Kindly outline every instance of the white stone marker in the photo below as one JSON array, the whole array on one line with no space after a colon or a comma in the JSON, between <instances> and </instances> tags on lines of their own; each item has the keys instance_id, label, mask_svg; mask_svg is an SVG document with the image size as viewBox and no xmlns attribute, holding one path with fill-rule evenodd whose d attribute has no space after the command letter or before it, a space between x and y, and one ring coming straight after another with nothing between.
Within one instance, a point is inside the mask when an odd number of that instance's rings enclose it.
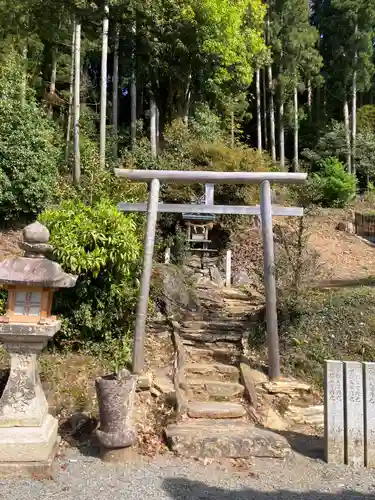
<instances>
[{"instance_id":1,"label":"white stone marker","mask_svg":"<svg viewBox=\"0 0 375 500\"><path fill-rule=\"evenodd\" d=\"M164 259L165 264L169 264L170 263L171 255L171 250L168 246L165 250L165 254Z\"/></svg>"},{"instance_id":2,"label":"white stone marker","mask_svg":"<svg viewBox=\"0 0 375 500\"><path fill-rule=\"evenodd\" d=\"M364 423L365 445L365 466L375 468L375 363L366 362L363 363L364 385Z\"/></svg>"},{"instance_id":3,"label":"white stone marker","mask_svg":"<svg viewBox=\"0 0 375 500\"><path fill-rule=\"evenodd\" d=\"M228 248L226 255L226 275L225 286L227 287L231 287L231 267L232 255L232 251L229 249Z\"/></svg>"},{"instance_id":4,"label":"white stone marker","mask_svg":"<svg viewBox=\"0 0 375 500\"><path fill-rule=\"evenodd\" d=\"M343 362L327 360L325 363L325 375L324 379L325 385L324 390L325 406L325 458L327 463L344 464L344 395L343 372Z\"/></svg>"},{"instance_id":5,"label":"white stone marker","mask_svg":"<svg viewBox=\"0 0 375 500\"><path fill-rule=\"evenodd\" d=\"M345 392L345 437L346 451L345 449L346 464L355 467L364 467L364 425L363 392L363 373L362 362L344 361L344 368Z\"/></svg>"}]
</instances>

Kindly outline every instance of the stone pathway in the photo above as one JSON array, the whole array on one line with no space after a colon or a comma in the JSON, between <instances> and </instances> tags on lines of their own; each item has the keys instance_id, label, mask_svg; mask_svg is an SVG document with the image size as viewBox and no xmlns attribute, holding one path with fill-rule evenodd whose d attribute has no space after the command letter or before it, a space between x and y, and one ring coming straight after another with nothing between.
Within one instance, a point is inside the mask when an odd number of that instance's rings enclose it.
<instances>
[{"instance_id":1,"label":"stone pathway","mask_svg":"<svg viewBox=\"0 0 375 500\"><path fill-rule=\"evenodd\" d=\"M180 419L166 427L166 438L171 449L185 457L286 457L291 450L286 435L314 434L315 427L323 424L323 407L317 404L310 392L310 386L294 379L285 379L271 384L265 371L253 368L244 353L248 351L247 338L254 321L254 314L261 307L263 297L246 293L238 289L222 289L206 283L198 289L201 306L199 311L190 313L175 326L174 331L179 375L178 392L176 396L173 363L155 372L154 387L162 393L177 397L181 411ZM283 416L278 409L283 407Z\"/></svg>"},{"instance_id":2,"label":"stone pathway","mask_svg":"<svg viewBox=\"0 0 375 500\"><path fill-rule=\"evenodd\" d=\"M170 448L181 455L189 457L249 457L254 456L285 457L289 452L289 445L284 437L262 429L256 428L249 415L249 404L245 397L246 390L239 367L243 350L242 341L247 338L252 319L251 313L259 306L259 299L239 290L233 289L221 289L208 284L199 288L200 300L203 307L199 312L191 314L176 327L174 335L178 336L179 359L184 360L179 368L184 385L182 393L184 411L179 422L166 426L166 436ZM159 389L174 391L172 368L167 367L156 375L155 384Z\"/></svg>"},{"instance_id":3,"label":"stone pathway","mask_svg":"<svg viewBox=\"0 0 375 500\"><path fill-rule=\"evenodd\" d=\"M81 455L75 450L70 450L57 464L57 472L53 480L47 481L34 480L0 481L0 500L108 500L196 500L366 500L375 500L375 471L371 470L332 466L319 461L296 454L286 461L280 460L264 460L255 459L245 467L176 458L170 455L146 459L140 458L132 463L117 467L102 462L96 458Z\"/></svg>"}]
</instances>

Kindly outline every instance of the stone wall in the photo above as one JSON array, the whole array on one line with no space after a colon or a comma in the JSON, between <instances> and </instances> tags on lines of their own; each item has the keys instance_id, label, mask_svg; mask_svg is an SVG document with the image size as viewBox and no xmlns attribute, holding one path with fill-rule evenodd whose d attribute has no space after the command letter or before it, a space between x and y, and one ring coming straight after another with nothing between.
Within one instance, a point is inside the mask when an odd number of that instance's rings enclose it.
<instances>
[{"instance_id":1,"label":"stone wall","mask_svg":"<svg viewBox=\"0 0 375 500\"><path fill-rule=\"evenodd\" d=\"M220 264L220 257L217 255L204 255L204 251L200 253L190 253L186 259L184 268L187 273L198 285L208 281L213 281L219 286L223 286L224 280L222 274L219 270Z\"/></svg>"}]
</instances>

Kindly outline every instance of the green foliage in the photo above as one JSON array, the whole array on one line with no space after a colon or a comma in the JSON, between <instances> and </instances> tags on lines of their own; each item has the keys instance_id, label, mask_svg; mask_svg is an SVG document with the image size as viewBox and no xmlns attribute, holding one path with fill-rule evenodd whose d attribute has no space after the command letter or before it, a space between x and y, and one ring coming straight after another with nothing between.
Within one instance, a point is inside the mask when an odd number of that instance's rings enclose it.
<instances>
[{"instance_id":1,"label":"green foliage","mask_svg":"<svg viewBox=\"0 0 375 500\"><path fill-rule=\"evenodd\" d=\"M91 205L103 199L109 199L116 203L126 199L134 202L142 200L146 196L147 188L145 184L135 184L114 176L114 172L106 167L100 167L99 154L99 144L97 139L96 124L97 116L92 110L86 109L82 114L80 137L81 179L79 186L73 186L72 179L70 173L73 167L74 160L72 150L68 168L60 176L58 189L55 197L59 203L65 199L75 199L86 204ZM137 153L140 149L147 157L152 158L148 148L139 147L133 153L127 152L125 156L130 154L131 159L138 158Z\"/></svg>"},{"instance_id":2,"label":"green foliage","mask_svg":"<svg viewBox=\"0 0 375 500\"><path fill-rule=\"evenodd\" d=\"M357 134L356 147L356 153L355 158L356 166L358 173L362 174L370 178L374 178L375 172L375 130L370 128L364 128Z\"/></svg>"},{"instance_id":3,"label":"green foliage","mask_svg":"<svg viewBox=\"0 0 375 500\"><path fill-rule=\"evenodd\" d=\"M137 228L133 217L122 215L112 203L102 200L91 207L73 200L63 202L58 208L47 210L40 217L40 221L48 227L51 233L51 243L54 247L54 254L57 261L61 263L65 271L79 275L77 287L59 292L56 303L56 309L64 318L62 331L58 338L61 345L70 345L89 348L96 342L114 342L124 337L134 318L140 252L141 248L137 233Z\"/></svg>"},{"instance_id":4,"label":"green foliage","mask_svg":"<svg viewBox=\"0 0 375 500\"><path fill-rule=\"evenodd\" d=\"M1 290L0 288L0 315L4 315L6 311L7 297L7 293L5 290Z\"/></svg>"},{"instance_id":5,"label":"green foliage","mask_svg":"<svg viewBox=\"0 0 375 500\"><path fill-rule=\"evenodd\" d=\"M324 360L328 359L373 361L375 354L375 343L373 333L375 322L375 311L373 306L375 297L375 289L368 287L363 288L345 289L326 292L312 292L306 290L300 298L299 307L294 310L293 314L279 315L279 330L281 339L283 363L287 372L310 379L321 386L323 381Z\"/></svg>"},{"instance_id":6,"label":"green foliage","mask_svg":"<svg viewBox=\"0 0 375 500\"><path fill-rule=\"evenodd\" d=\"M320 49L323 56L328 90L333 93L336 99L342 101L346 93L351 91L353 72L357 72L357 84L358 90L366 90L370 87L374 69L372 60L373 56L373 24L375 17L375 2L371 0L333 0L329 2L316 2L315 21L322 35L320 45Z\"/></svg>"},{"instance_id":7,"label":"green foliage","mask_svg":"<svg viewBox=\"0 0 375 500\"><path fill-rule=\"evenodd\" d=\"M302 153L303 156L309 160L313 168L327 157L337 157L341 162L346 162L348 154L351 154L351 150L348 150L346 140L344 122L331 121L333 122L324 130L315 147L313 150L305 149Z\"/></svg>"},{"instance_id":8,"label":"green foliage","mask_svg":"<svg viewBox=\"0 0 375 500\"><path fill-rule=\"evenodd\" d=\"M193 118L191 119L190 124L191 132L200 140L204 142L215 142L223 138L223 131L221 125L221 119L214 113L212 111L207 104L202 104L195 109Z\"/></svg>"},{"instance_id":9,"label":"green foliage","mask_svg":"<svg viewBox=\"0 0 375 500\"><path fill-rule=\"evenodd\" d=\"M289 191L293 199L299 204L305 207L310 207L316 205L327 207L335 207L337 208L344 207L355 198L357 191L357 178L353 175L347 173L342 163L336 157L326 157L317 164L318 171L311 174L308 178L307 183L302 186L291 186Z\"/></svg>"},{"instance_id":10,"label":"green foliage","mask_svg":"<svg viewBox=\"0 0 375 500\"><path fill-rule=\"evenodd\" d=\"M305 149L302 154L309 160L313 169L317 167L329 157L337 157L341 162L346 162L348 155L352 154L352 150L347 145L345 128L343 123L333 121L317 142L316 146L313 150ZM368 125L371 121L366 121L369 115L365 115L363 119L361 127L357 134L356 140L355 161L357 172L366 176L372 177L375 173L375 131ZM365 106L363 109L369 106Z\"/></svg>"},{"instance_id":11,"label":"green foliage","mask_svg":"<svg viewBox=\"0 0 375 500\"><path fill-rule=\"evenodd\" d=\"M356 177L346 172L342 163L336 157L329 157L322 161L319 165L321 173L317 174L313 174L314 181L320 186L321 192L321 202L323 206L330 207L344 207L355 197L357 189L357 182Z\"/></svg>"},{"instance_id":12,"label":"green foliage","mask_svg":"<svg viewBox=\"0 0 375 500\"><path fill-rule=\"evenodd\" d=\"M174 100L176 106L168 111L170 117L182 116L186 103L186 95L189 88L200 95L225 89L228 94L231 90L240 91L252 81L254 60L261 57L265 50L262 34L263 24L266 8L260 0L240 0L234 4L228 0L191 0L179 3L161 0L150 2L137 3L138 16L137 29L137 51L139 59L140 76L151 82L161 111Z\"/></svg>"},{"instance_id":13,"label":"green foliage","mask_svg":"<svg viewBox=\"0 0 375 500\"><path fill-rule=\"evenodd\" d=\"M375 133L375 105L363 105L357 112L357 127L359 131L366 131L370 130Z\"/></svg>"},{"instance_id":14,"label":"green foliage","mask_svg":"<svg viewBox=\"0 0 375 500\"><path fill-rule=\"evenodd\" d=\"M322 59L316 47L319 35L317 29L309 23L309 8L308 3L304 0L275 0L270 2L270 15L272 22L270 29L270 37L273 49L274 59L280 67L279 83L282 89L283 100L290 98L292 96L294 87L307 79L319 81L319 75L322 64Z\"/></svg>"},{"instance_id":15,"label":"green foliage","mask_svg":"<svg viewBox=\"0 0 375 500\"><path fill-rule=\"evenodd\" d=\"M22 95L24 91L21 59L13 50L3 55L0 68L0 219L7 222L23 218L29 218L43 210L53 196L57 178L59 156L58 139L52 123L48 120L31 95L23 102Z\"/></svg>"}]
</instances>

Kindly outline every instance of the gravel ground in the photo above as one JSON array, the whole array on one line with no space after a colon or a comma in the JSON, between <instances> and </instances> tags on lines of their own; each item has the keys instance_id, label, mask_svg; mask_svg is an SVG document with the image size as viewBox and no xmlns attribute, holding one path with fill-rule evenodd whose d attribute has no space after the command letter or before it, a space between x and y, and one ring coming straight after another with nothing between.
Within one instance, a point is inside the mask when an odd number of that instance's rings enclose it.
<instances>
[{"instance_id":1,"label":"gravel ground","mask_svg":"<svg viewBox=\"0 0 375 500\"><path fill-rule=\"evenodd\" d=\"M115 466L102 463L99 459L80 455L76 450L70 450L64 458L59 460L55 479L47 481L28 480L16 481L0 481L0 500L43 500L47 499L62 500L163 500L167 499L184 500L202 499L207 500L272 500L281 499L334 500L375 499L375 471L350 469L346 467L338 467L328 466L320 461L296 455L287 462L260 460L252 463L249 469L242 471L235 470L222 464L207 464L174 458L170 455L149 460L141 458L125 467Z\"/></svg>"}]
</instances>

